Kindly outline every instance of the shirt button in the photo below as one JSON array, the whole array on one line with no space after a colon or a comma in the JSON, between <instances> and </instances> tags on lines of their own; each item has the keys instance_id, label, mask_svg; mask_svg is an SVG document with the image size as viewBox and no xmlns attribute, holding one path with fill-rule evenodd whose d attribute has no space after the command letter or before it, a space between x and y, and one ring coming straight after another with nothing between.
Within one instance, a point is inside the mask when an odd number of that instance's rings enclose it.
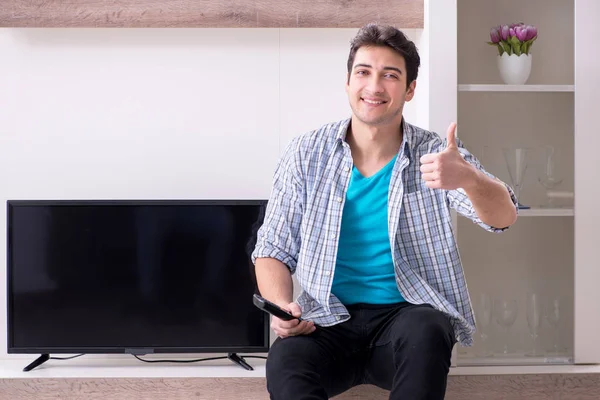
<instances>
[{"instance_id":1,"label":"shirt button","mask_svg":"<svg viewBox=\"0 0 600 400\"><path fill-rule=\"evenodd\" d=\"M341 318L341 316L337 315L336 316L336 320L338 320L338 322Z\"/></svg>"},{"instance_id":2,"label":"shirt button","mask_svg":"<svg viewBox=\"0 0 600 400\"><path fill-rule=\"evenodd\" d=\"M349 172L350 168L349 170L349 167L344 167L344 171L347 172Z\"/></svg>"},{"instance_id":3,"label":"shirt button","mask_svg":"<svg viewBox=\"0 0 600 400\"><path fill-rule=\"evenodd\" d=\"M337 200L340 204L342 202L342 198L341 197L337 197L336 201Z\"/></svg>"},{"instance_id":4,"label":"shirt button","mask_svg":"<svg viewBox=\"0 0 600 400\"><path fill-rule=\"evenodd\" d=\"M331 272L329 271L325 271L324 274L326 276L330 276L331 274Z\"/></svg>"},{"instance_id":5,"label":"shirt button","mask_svg":"<svg viewBox=\"0 0 600 400\"><path fill-rule=\"evenodd\" d=\"M333 233L330 235L331 239L335 239L336 238L336 234L334 233Z\"/></svg>"}]
</instances>

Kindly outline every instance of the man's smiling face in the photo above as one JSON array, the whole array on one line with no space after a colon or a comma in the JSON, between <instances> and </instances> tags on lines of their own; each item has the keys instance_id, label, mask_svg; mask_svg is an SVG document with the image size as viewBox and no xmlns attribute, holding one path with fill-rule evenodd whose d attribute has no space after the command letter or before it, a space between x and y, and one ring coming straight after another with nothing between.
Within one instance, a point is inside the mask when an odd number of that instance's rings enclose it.
<instances>
[{"instance_id":1,"label":"man's smiling face","mask_svg":"<svg viewBox=\"0 0 600 400\"><path fill-rule=\"evenodd\" d=\"M403 57L390 48L379 46L366 46L358 49L355 56L353 65L346 83L346 90L353 113L361 122L371 126L379 126L393 124L400 125L404 103L413 99L416 82L412 82L407 88L407 76L405 62Z\"/></svg>"}]
</instances>

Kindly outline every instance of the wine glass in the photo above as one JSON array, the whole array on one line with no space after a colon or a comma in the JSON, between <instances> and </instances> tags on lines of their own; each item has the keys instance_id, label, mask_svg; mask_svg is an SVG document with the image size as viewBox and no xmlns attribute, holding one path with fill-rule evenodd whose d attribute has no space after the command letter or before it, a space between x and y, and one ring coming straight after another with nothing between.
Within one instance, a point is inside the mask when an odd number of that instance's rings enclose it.
<instances>
[{"instance_id":1,"label":"wine glass","mask_svg":"<svg viewBox=\"0 0 600 400\"><path fill-rule=\"evenodd\" d=\"M558 177L555 172L556 152L555 147L548 145L544 147L546 151L545 156L545 165L546 167L543 176L538 178L539 182L547 189L552 189L559 185L562 181L562 178Z\"/></svg>"},{"instance_id":2,"label":"wine glass","mask_svg":"<svg viewBox=\"0 0 600 400\"><path fill-rule=\"evenodd\" d=\"M485 357L492 356L492 354L488 349L487 338L488 340L488 329L491 323L492 319L492 301L490 296L484 293L479 295L475 310L476 316L476 320L479 333L481 339L482 347L481 351L480 356Z\"/></svg>"},{"instance_id":3,"label":"wine glass","mask_svg":"<svg viewBox=\"0 0 600 400\"><path fill-rule=\"evenodd\" d=\"M547 322L553 327L554 333L553 347L551 352L554 354L559 354L559 334L560 310L560 304L559 299L554 298L548 306L545 315Z\"/></svg>"},{"instance_id":4,"label":"wine glass","mask_svg":"<svg viewBox=\"0 0 600 400\"><path fill-rule=\"evenodd\" d=\"M509 330L516 320L518 312L518 305L517 301L513 299L509 300L503 299L505 300L498 300L496 301L494 313L496 317L496 322L501 326L505 328L505 344L503 350L503 354L508 354L508 336Z\"/></svg>"},{"instance_id":5,"label":"wine glass","mask_svg":"<svg viewBox=\"0 0 600 400\"><path fill-rule=\"evenodd\" d=\"M503 148L503 152L508 171L518 204L518 208L526 209L531 207L521 204L521 194L524 182L525 175L528 165L528 156L529 148Z\"/></svg>"},{"instance_id":6,"label":"wine glass","mask_svg":"<svg viewBox=\"0 0 600 400\"><path fill-rule=\"evenodd\" d=\"M544 186L548 191L553 189L557 187L563 180L562 178L557 176L555 172L556 152L555 148L548 144L545 148L545 170L542 176L539 177L538 180L542 186ZM553 200L550 196L548 199L548 206L553 206Z\"/></svg>"},{"instance_id":7,"label":"wine glass","mask_svg":"<svg viewBox=\"0 0 600 400\"><path fill-rule=\"evenodd\" d=\"M539 334L539 330L541 323L541 307L540 303L539 294L533 293L528 296L527 302L526 317L530 333L533 343L533 347L531 352L525 355L535 357L541 355L538 351L537 341Z\"/></svg>"}]
</instances>

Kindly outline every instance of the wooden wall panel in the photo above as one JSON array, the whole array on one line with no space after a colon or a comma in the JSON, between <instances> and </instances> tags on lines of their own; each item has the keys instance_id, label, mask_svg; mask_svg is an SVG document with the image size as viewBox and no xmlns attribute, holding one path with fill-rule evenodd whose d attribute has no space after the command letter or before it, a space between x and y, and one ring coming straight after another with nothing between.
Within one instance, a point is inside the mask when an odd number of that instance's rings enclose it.
<instances>
[{"instance_id":1,"label":"wooden wall panel","mask_svg":"<svg viewBox=\"0 0 600 400\"><path fill-rule=\"evenodd\" d=\"M241 0L68 0L1 0L0 13L0 27L205 27L316 27L343 28L358 27L368 22L377 21L389 23L401 28L423 28L424 20L424 0Z\"/></svg>"},{"instance_id":2,"label":"wooden wall panel","mask_svg":"<svg viewBox=\"0 0 600 400\"><path fill-rule=\"evenodd\" d=\"M0 400L59 400L75 399L98 400L135 400L139 399L152 400L231 400L235 399L254 400L268 400L264 378L156 378L80 379L44 378L26 379L0 379ZM600 398L600 374L533 374L529 375L450 376L447 391L446 400L573 400L596 400ZM356 399L387 400L390 394L373 386L364 385L355 388L333 399L338 400L352 400Z\"/></svg>"}]
</instances>

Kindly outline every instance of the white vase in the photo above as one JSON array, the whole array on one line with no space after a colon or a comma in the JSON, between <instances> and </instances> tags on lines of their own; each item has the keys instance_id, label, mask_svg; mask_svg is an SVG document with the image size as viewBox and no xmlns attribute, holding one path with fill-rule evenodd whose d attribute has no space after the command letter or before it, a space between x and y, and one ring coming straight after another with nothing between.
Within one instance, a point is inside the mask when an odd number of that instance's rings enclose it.
<instances>
[{"instance_id":1,"label":"white vase","mask_svg":"<svg viewBox=\"0 0 600 400\"><path fill-rule=\"evenodd\" d=\"M525 84L529 77L531 71L532 57L531 53L527 55L523 54L519 56L514 54L510 55L504 53L497 58L498 67L502 80L507 84L518 85Z\"/></svg>"}]
</instances>

